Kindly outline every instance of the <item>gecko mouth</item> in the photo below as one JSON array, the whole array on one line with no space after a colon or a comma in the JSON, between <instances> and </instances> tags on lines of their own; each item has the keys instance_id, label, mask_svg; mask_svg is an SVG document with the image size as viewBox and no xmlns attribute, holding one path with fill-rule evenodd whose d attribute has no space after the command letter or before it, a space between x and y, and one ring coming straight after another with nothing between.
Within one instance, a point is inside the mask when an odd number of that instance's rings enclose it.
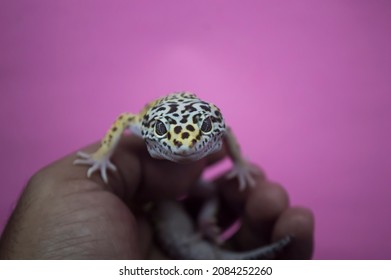
<instances>
[{"instance_id":1,"label":"gecko mouth","mask_svg":"<svg viewBox=\"0 0 391 280\"><path fill-rule=\"evenodd\" d=\"M196 152L186 153L187 152L180 153L178 152L172 153L172 157L169 159L176 162L184 163L187 162L195 161L200 159L210 153L208 152L210 151L194 151Z\"/></svg>"},{"instance_id":2,"label":"gecko mouth","mask_svg":"<svg viewBox=\"0 0 391 280\"><path fill-rule=\"evenodd\" d=\"M210 141L207 145L200 149L196 150L185 150L181 152L172 151L160 145L147 145L150 154L153 158L164 159L169 160L174 162L183 163L196 161L208 155L213 152L218 150L221 146L218 141Z\"/></svg>"},{"instance_id":3,"label":"gecko mouth","mask_svg":"<svg viewBox=\"0 0 391 280\"><path fill-rule=\"evenodd\" d=\"M180 152L173 152L174 155L179 156L187 157L190 156L190 157L195 155L198 154L206 152L204 151L195 151L191 152L187 151L184 151Z\"/></svg>"},{"instance_id":4,"label":"gecko mouth","mask_svg":"<svg viewBox=\"0 0 391 280\"><path fill-rule=\"evenodd\" d=\"M218 141L210 141L208 144L200 149L196 150L185 150L181 152L172 152L170 161L171 160L177 162L189 162L198 160L218 150L221 146Z\"/></svg>"}]
</instances>

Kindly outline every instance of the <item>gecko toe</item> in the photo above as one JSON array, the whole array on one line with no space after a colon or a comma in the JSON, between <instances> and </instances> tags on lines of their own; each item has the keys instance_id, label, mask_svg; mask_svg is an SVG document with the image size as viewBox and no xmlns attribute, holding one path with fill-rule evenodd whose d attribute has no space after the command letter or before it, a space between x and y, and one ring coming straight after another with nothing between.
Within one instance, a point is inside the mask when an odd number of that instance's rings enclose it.
<instances>
[{"instance_id":1,"label":"gecko toe","mask_svg":"<svg viewBox=\"0 0 391 280\"><path fill-rule=\"evenodd\" d=\"M107 163L108 170L109 169L114 172L118 171L117 170L117 167L112 163L109 161Z\"/></svg>"},{"instance_id":2,"label":"gecko toe","mask_svg":"<svg viewBox=\"0 0 391 280\"><path fill-rule=\"evenodd\" d=\"M256 182L254 178L251 174L247 173L249 174L246 174L246 181L247 181L249 186L252 187L254 187L256 184Z\"/></svg>"},{"instance_id":3,"label":"gecko toe","mask_svg":"<svg viewBox=\"0 0 391 280\"><path fill-rule=\"evenodd\" d=\"M107 184L108 182L107 170L105 166L101 166L100 170L101 172L101 176L104 182Z\"/></svg>"},{"instance_id":4,"label":"gecko toe","mask_svg":"<svg viewBox=\"0 0 391 280\"><path fill-rule=\"evenodd\" d=\"M99 165L95 163L95 164L88 169L87 173L87 177L90 178L93 173L97 170L99 169Z\"/></svg>"},{"instance_id":5,"label":"gecko toe","mask_svg":"<svg viewBox=\"0 0 391 280\"><path fill-rule=\"evenodd\" d=\"M88 159L78 159L74 160L73 164L76 165L91 165L92 163L92 161Z\"/></svg>"},{"instance_id":6,"label":"gecko toe","mask_svg":"<svg viewBox=\"0 0 391 280\"><path fill-rule=\"evenodd\" d=\"M82 151L78 151L77 154L77 156L81 157L79 158L87 159L91 158L91 155Z\"/></svg>"},{"instance_id":7,"label":"gecko toe","mask_svg":"<svg viewBox=\"0 0 391 280\"><path fill-rule=\"evenodd\" d=\"M242 191L244 190L248 187L253 187L256 185L256 181L254 177L261 173L260 172L257 168L249 164L246 163L238 165L234 165L233 169L226 175L226 178L229 179L237 178L239 185L239 190Z\"/></svg>"},{"instance_id":8,"label":"gecko toe","mask_svg":"<svg viewBox=\"0 0 391 280\"><path fill-rule=\"evenodd\" d=\"M238 170L234 169L232 170L225 176L227 179L231 179L237 176L237 171Z\"/></svg>"},{"instance_id":9,"label":"gecko toe","mask_svg":"<svg viewBox=\"0 0 391 280\"><path fill-rule=\"evenodd\" d=\"M106 184L108 183L108 179L107 170L113 171L113 172L117 171L117 170L116 166L112 163L110 161L108 157L101 156L98 154L88 154L84 152L80 151L76 153L79 158L78 158L73 161L74 166L75 165L89 165L90 167L87 171L87 177L90 178L92 174L96 171L100 170L100 175L103 180Z\"/></svg>"}]
</instances>

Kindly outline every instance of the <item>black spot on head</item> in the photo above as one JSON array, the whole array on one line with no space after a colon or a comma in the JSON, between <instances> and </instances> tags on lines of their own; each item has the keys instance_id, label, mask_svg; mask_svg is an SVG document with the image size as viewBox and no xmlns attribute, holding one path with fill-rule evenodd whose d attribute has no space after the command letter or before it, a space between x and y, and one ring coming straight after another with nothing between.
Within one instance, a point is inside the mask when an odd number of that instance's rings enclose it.
<instances>
[{"instance_id":1,"label":"black spot on head","mask_svg":"<svg viewBox=\"0 0 391 280\"><path fill-rule=\"evenodd\" d=\"M152 127L150 126L154 125L154 121L155 123L154 119L151 119L147 122L143 122L143 126L144 125L148 127Z\"/></svg>"},{"instance_id":2,"label":"black spot on head","mask_svg":"<svg viewBox=\"0 0 391 280\"><path fill-rule=\"evenodd\" d=\"M177 124L177 121L174 119L168 117L167 119L168 119L169 124L173 124L173 125Z\"/></svg>"},{"instance_id":3,"label":"black spot on head","mask_svg":"<svg viewBox=\"0 0 391 280\"><path fill-rule=\"evenodd\" d=\"M171 133L169 131L167 134L167 139L170 140L171 138Z\"/></svg>"},{"instance_id":4,"label":"black spot on head","mask_svg":"<svg viewBox=\"0 0 391 280\"><path fill-rule=\"evenodd\" d=\"M117 131L117 129L118 129L115 125L112 129L113 132Z\"/></svg>"},{"instance_id":5,"label":"black spot on head","mask_svg":"<svg viewBox=\"0 0 391 280\"><path fill-rule=\"evenodd\" d=\"M182 139L186 139L189 138L190 134L187 132L182 133L182 137L181 135Z\"/></svg>"},{"instance_id":6,"label":"black spot on head","mask_svg":"<svg viewBox=\"0 0 391 280\"><path fill-rule=\"evenodd\" d=\"M164 106L160 106L157 110L156 108L156 112L162 111L166 109Z\"/></svg>"},{"instance_id":7,"label":"black spot on head","mask_svg":"<svg viewBox=\"0 0 391 280\"><path fill-rule=\"evenodd\" d=\"M191 143L194 145L198 142L197 141L196 139L192 139Z\"/></svg>"},{"instance_id":8,"label":"black spot on head","mask_svg":"<svg viewBox=\"0 0 391 280\"><path fill-rule=\"evenodd\" d=\"M175 104L169 104L170 110L166 113L170 114L176 112L178 108L178 105L174 103Z\"/></svg>"},{"instance_id":9,"label":"black spot on head","mask_svg":"<svg viewBox=\"0 0 391 280\"><path fill-rule=\"evenodd\" d=\"M183 115L181 120L179 121L184 124L185 123L187 122L188 118L189 115Z\"/></svg>"},{"instance_id":10,"label":"black spot on head","mask_svg":"<svg viewBox=\"0 0 391 280\"><path fill-rule=\"evenodd\" d=\"M201 105L200 108L204 110L204 111L211 112L211 110L209 106L205 105Z\"/></svg>"},{"instance_id":11,"label":"black spot on head","mask_svg":"<svg viewBox=\"0 0 391 280\"><path fill-rule=\"evenodd\" d=\"M186 129L192 132L196 130L195 129L193 125L190 124L186 126Z\"/></svg>"},{"instance_id":12,"label":"black spot on head","mask_svg":"<svg viewBox=\"0 0 391 280\"><path fill-rule=\"evenodd\" d=\"M194 103L191 103L185 106L185 110L189 112L193 112L197 110L194 106L193 108Z\"/></svg>"},{"instance_id":13,"label":"black spot on head","mask_svg":"<svg viewBox=\"0 0 391 280\"><path fill-rule=\"evenodd\" d=\"M179 114L178 113L174 113L173 116L175 117L179 117Z\"/></svg>"},{"instance_id":14,"label":"black spot on head","mask_svg":"<svg viewBox=\"0 0 391 280\"><path fill-rule=\"evenodd\" d=\"M182 128L181 126L177 126L174 128L174 132L178 134L181 132Z\"/></svg>"}]
</instances>

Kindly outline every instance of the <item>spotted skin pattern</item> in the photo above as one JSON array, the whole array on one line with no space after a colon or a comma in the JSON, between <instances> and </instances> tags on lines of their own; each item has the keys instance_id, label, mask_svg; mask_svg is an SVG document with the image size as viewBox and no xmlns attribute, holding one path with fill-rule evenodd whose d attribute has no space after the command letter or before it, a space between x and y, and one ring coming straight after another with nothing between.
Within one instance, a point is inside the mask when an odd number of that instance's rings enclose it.
<instances>
[{"instance_id":1,"label":"spotted skin pattern","mask_svg":"<svg viewBox=\"0 0 391 280\"><path fill-rule=\"evenodd\" d=\"M98 150L91 155L80 151L74 163L87 165L91 166L86 173L89 178L94 172L99 170L102 178L107 184L108 180L107 170L116 171L115 165L111 163L110 158L115 149L122 134L127 128L134 134L143 138L150 154L153 158L164 159L179 163L195 161L221 149L224 141L233 162L233 168L228 175L229 178L237 177L239 181L239 186L241 190L247 186L251 186L255 184L254 176L258 171L246 162L240 152L239 146L231 131L226 125L223 117L218 107L202 100L190 92L177 92L158 99L146 105L139 114L124 113L120 115L104 137Z\"/></svg>"}]
</instances>

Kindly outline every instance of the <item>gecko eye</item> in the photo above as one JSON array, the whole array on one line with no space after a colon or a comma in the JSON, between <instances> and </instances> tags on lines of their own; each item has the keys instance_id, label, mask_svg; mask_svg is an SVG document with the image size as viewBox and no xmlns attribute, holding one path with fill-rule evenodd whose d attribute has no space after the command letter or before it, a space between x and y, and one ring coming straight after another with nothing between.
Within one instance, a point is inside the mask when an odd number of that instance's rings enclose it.
<instances>
[{"instance_id":1,"label":"gecko eye","mask_svg":"<svg viewBox=\"0 0 391 280\"><path fill-rule=\"evenodd\" d=\"M155 127L155 132L158 136L162 137L166 135L168 131L167 132L167 128L163 122L159 120L156 120Z\"/></svg>"},{"instance_id":2,"label":"gecko eye","mask_svg":"<svg viewBox=\"0 0 391 280\"><path fill-rule=\"evenodd\" d=\"M201 128L200 128L203 133L207 134L211 132L212 130L212 122L210 117L207 117L202 123Z\"/></svg>"}]
</instances>

